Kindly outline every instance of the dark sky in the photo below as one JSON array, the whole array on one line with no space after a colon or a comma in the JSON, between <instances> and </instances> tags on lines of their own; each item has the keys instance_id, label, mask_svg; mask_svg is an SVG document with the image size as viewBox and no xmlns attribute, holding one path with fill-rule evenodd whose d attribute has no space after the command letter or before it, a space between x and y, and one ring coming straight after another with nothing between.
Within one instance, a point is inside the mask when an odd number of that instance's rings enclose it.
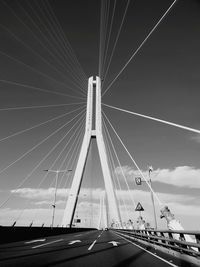
<instances>
[{"instance_id":1,"label":"dark sky","mask_svg":"<svg viewBox=\"0 0 200 267\"><path fill-rule=\"evenodd\" d=\"M150 38L108 91L103 98L104 103L200 129L199 119L200 115L199 103L200 95L200 55L199 51L200 43L200 1L194 0L179 0ZM46 1L5 0L0 2L0 108L57 104L86 101L79 92L78 86L74 86L75 79L70 78L69 61L60 49L62 41L55 36L58 29L47 23ZM189 132L143 119L104 107L104 110L132 155L133 155L141 168L145 171L148 165L153 165L154 169L166 169L173 170L181 166L187 166L199 171L200 137ZM100 9L101 5L99 0L48 0L49 4L53 10L77 57L88 77L98 74L100 23ZM173 1L169 0L131 0L122 29L103 89L105 90L152 28L164 13ZM62 107L11 111L0 111L0 117L1 125L0 138L4 137L80 107L80 105ZM53 123L2 142L0 146L0 169L4 168L37 143L66 122L66 117ZM50 140L37 150L2 174L1 188L7 190L15 187L48 151L63 135L68 128L64 128L59 135ZM118 0L108 50L107 63L111 52L127 1ZM198 195L199 187L191 189L178 185L166 184L155 182L155 186L157 191L193 195ZM79 97L74 98L33 90L29 88L9 84L1 80L21 83ZM111 132L118 153L123 166L133 167L131 162ZM53 156L42 165L29 183L23 187L35 187L41 176L42 170L50 165ZM96 183L93 187L103 186L99 180L102 172L98 171ZM93 159L93 166L99 170L96 155ZM109 17L111 17L114 1L111 0ZM1 201L5 198L8 192L2 192ZM73 117L78 111L68 117ZM77 75L73 68L73 75ZM92 152L96 152L95 145ZM85 182L86 188L89 183Z\"/></svg>"}]
</instances>

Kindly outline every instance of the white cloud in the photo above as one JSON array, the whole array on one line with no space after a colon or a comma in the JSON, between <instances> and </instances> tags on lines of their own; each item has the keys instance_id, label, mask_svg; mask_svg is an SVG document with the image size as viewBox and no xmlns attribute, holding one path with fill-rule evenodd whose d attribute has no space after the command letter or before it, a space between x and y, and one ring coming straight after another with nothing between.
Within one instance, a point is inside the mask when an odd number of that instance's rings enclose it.
<instances>
[{"instance_id":1,"label":"white cloud","mask_svg":"<svg viewBox=\"0 0 200 267\"><path fill-rule=\"evenodd\" d=\"M177 219L179 219L185 229L196 230L200 229L200 225L198 225L200 214L200 205L195 201L195 197L181 194L158 193L158 196L164 205L168 206ZM25 196L29 199L36 201L35 205L49 205L49 207L43 206L39 208L35 208L24 210L22 218L21 217L17 225L28 225L34 218L34 224L40 225L44 222L48 225L50 225L52 216L52 211L51 207L52 201L43 198L48 196L49 189L39 191L36 189L24 188L17 192L23 199ZM79 201L76 211L75 218L78 216L81 220L80 226L86 227L91 226L97 226L99 218L99 200L102 190L100 187L93 190L94 200L98 200L98 201L90 203L90 195L83 196ZM119 207L123 220L123 221L127 221L129 217L135 221L138 216L138 212L135 212L135 206L132 202L129 193L125 190L116 192L120 204ZM143 217L153 225L153 219L152 204L150 194L151 193L140 190L131 190L130 193L134 198L136 204L140 201L144 208ZM17 209L3 209L0 215L1 223L11 225L23 210ZM58 199L58 205L56 211L56 217L55 226L61 222L64 210L64 205L67 201L63 199ZM166 221L163 219L159 219L160 211L161 208L155 200L156 211L158 220L159 228L166 229ZM85 194L90 192L90 189L84 188L81 194ZM64 196L62 190L59 190L60 196ZM40 199L35 197L40 195ZM124 202L126 203L126 207L124 207ZM126 209L128 209L128 218ZM23 193L22 196L18 193Z\"/></svg>"},{"instance_id":2,"label":"white cloud","mask_svg":"<svg viewBox=\"0 0 200 267\"><path fill-rule=\"evenodd\" d=\"M158 181L162 183L169 184L181 187L196 188L200 188L200 170L190 166L180 166L173 169L160 169L154 170L152 174L151 174L153 182L154 181ZM138 176L142 177L139 173L139 172L128 166L122 166L123 171L127 179L134 182L135 177ZM123 177L120 166L115 169L115 173L120 177L123 178ZM147 180L148 178L148 172L146 171L142 171Z\"/></svg>"},{"instance_id":3,"label":"white cloud","mask_svg":"<svg viewBox=\"0 0 200 267\"><path fill-rule=\"evenodd\" d=\"M11 190L11 193L15 194L23 198L35 200L52 200L54 196L55 192L55 188L40 189L30 188L22 188L15 190ZM102 190L101 188L97 188L91 191L91 189L86 188L82 188L80 193L79 195L79 199L87 199L91 197L91 192L92 194L92 199L95 200L99 200L102 192ZM58 187L57 192L57 197L59 198L66 199L69 193L69 189L59 189Z\"/></svg>"},{"instance_id":4,"label":"white cloud","mask_svg":"<svg viewBox=\"0 0 200 267\"><path fill-rule=\"evenodd\" d=\"M159 169L157 170L158 174L155 178L155 180L165 183L183 187L196 188L200 188L200 169L195 169L194 167L186 166L179 166L181 167L176 167L176 168L172 170L166 169Z\"/></svg>"},{"instance_id":5,"label":"white cloud","mask_svg":"<svg viewBox=\"0 0 200 267\"><path fill-rule=\"evenodd\" d=\"M54 197L55 188L42 189L28 188L22 188L15 190L11 190L11 193L16 194L23 198L32 199L39 199L41 200L52 199L53 195ZM66 193L66 189L58 189L57 194L62 197L65 197L67 192Z\"/></svg>"},{"instance_id":6,"label":"white cloud","mask_svg":"<svg viewBox=\"0 0 200 267\"><path fill-rule=\"evenodd\" d=\"M48 200L44 200L40 201L34 202L34 205L52 205L52 201ZM66 201L62 200L57 200L56 202L56 206L63 204L66 204Z\"/></svg>"},{"instance_id":7,"label":"white cloud","mask_svg":"<svg viewBox=\"0 0 200 267\"><path fill-rule=\"evenodd\" d=\"M19 197L34 200L31 202L37 205L51 205L54 197L54 190L50 189L43 189L25 188L21 188L23 189L13 190L13 193L17 194ZM116 190L116 194L119 200L122 202L122 198L129 205L135 205L141 200L146 202L150 201L150 192L141 190ZM173 203L181 203L187 205L193 204L194 205L199 205L199 204L195 196L192 196L180 194L160 193L156 193L161 202L166 204ZM98 204L103 190L102 188L97 188L92 190L92 199L90 193L91 189L83 188L81 191L79 198L79 203L86 203L91 201ZM68 194L65 189L58 189L57 200L57 204L66 204ZM135 201L135 204L132 203ZM65 193L64 195L63 190Z\"/></svg>"}]
</instances>

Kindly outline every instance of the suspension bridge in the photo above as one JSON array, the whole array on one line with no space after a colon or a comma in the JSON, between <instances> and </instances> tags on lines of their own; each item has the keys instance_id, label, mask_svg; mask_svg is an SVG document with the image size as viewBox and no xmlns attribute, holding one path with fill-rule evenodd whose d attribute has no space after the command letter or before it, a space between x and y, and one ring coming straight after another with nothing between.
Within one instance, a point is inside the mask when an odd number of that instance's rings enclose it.
<instances>
[{"instance_id":1,"label":"suspension bridge","mask_svg":"<svg viewBox=\"0 0 200 267\"><path fill-rule=\"evenodd\" d=\"M0 80L1 92L0 111L1 129L0 138L1 152L0 173L1 177L0 214L0 266L177 266L200 266L200 242L198 198L199 192L199 175L198 162L191 163L189 154L200 152L191 142L198 143L200 131L197 123L191 123L184 118L179 123L169 116L153 115L144 108L145 112L138 112L135 107L137 103L130 105L128 101L136 94L130 94L130 83L133 74L129 77L128 86L126 73L135 61L148 46L156 33L169 23L169 19L185 8L181 1L169 1L165 3L155 0L144 11L149 13L153 5L157 6L154 19L143 37L139 34L140 43L125 57L123 51L129 48L123 45L120 54L124 56L121 62L116 56L120 40L131 40L129 30L127 38L122 36L130 19L140 19L145 2L123 0L80 1L79 12L76 3L69 3L67 17L62 7L66 7L66 1L55 3L49 0L37 1L14 1L2 0L0 25L1 31L0 62L1 74ZM75 51L65 29L74 15L79 24L83 14L89 21L86 32L94 27L96 32L98 27L98 51L90 44L77 42ZM81 64L85 57L89 69L93 69L93 73L87 74ZM187 144L184 151L181 144L186 143L186 135L195 148L189 150ZM172 146L165 140L172 137L176 138ZM78 58L75 52L78 47L83 53ZM169 167L162 163L162 156L169 163ZM143 148L146 144L149 149L157 149L157 153ZM119 81L125 76L124 89ZM75 38L83 38L83 33L79 32ZM117 85L123 93L118 97ZM193 11L199 6L194 0ZM97 20L97 28L93 25L92 20ZM92 64L91 56L98 59ZM76 31L72 26L71 36ZM85 45L87 56L82 50ZM116 68L115 63L120 63L120 67ZM162 109L158 105L152 109ZM131 34L134 28L131 22ZM144 137L149 140L145 144ZM168 34L172 31L169 27Z\"/></svg>"}]
</instances>

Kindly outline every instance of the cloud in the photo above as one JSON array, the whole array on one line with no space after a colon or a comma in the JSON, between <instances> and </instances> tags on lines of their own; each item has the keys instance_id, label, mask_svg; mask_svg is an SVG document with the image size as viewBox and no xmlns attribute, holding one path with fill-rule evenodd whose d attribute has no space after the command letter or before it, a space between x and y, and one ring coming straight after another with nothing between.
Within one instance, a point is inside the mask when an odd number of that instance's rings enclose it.
<instances>
[{"instance_id":1,"label":"cloud","mask_svg":"<svg viewBox=\"0 0 200 267\"><path fill-rule=\"evenodd\" d=\"M194 188L200 188L200 170L190 166L180 166L173 169L158 169L153 171L152 176L153 181L157 181L163 183L181 187ZM135 177L139 176L141 177L140 173L132 168L128 166L122 166L122 171L123 169L124 174L129 181L134 181ZM120 166L115 169L115 174L117 174L122 179L123 177ZM148 172L146 171L142 171L147 180L148 178Z\"/></svg>"},{"instance_id":2,"label":"cloud","mask_svg":"<svg viewBox=\"0 0 200 267\"><path fill-rule=\"evenodd\" d=\"M194 196L181 194L172 194L167 192L165 193L156 193L163 204L168 206L177 219L181 221L185 229L195 230L199 229L200 199L198 199ZM12 193L21 198L26 199L31 199L33 204L40 208L35 209L33 208L28 210L23 213L22 219L20 219L19 224L26 225L32 221L33 213L37 213L35 224L40 224L44 221L50 225L52 213L51 205L54 197L55 188L40 189L28 188L22 188L17 190L12 190ZM135 207L139 201L145 209L143 215L145 219L153 225L153 217L151 197L150 192L140 190L136 190L116 190L117 200L118 198L119 207L123 220L126 221L130 218L135 222L138 216L138 212L135 212ZM91 188L82 188L80 194L75 216L81 218L81 222L80 227L88 227L93 226L97 227L99 219L99 213L100 209L99 200L102 194L103 190L102 188L97 188L92 190L92 201L91 198ZM57 201L56 218L57 218L55 224L59 224L61 222L69 190L63 189L58 189ZM21 210L9 209L5 210L0 214L1 223L7 221L9 225L17 218ZM157 202L155 197L155 203L157 216L160 228L166 229L166 221L159 219L161 207ZM132 174L133 170L126 167L127 172ZM130 199L134 198L135 203ZM188 170L187 166L186 170Z\"/></svg>"},{"instance_id":3,"label":"cloud","mask_svg":"<svg viewBox=\"0 0 200 267\"><path fill-rule=\"evenodd\" d=\"M49 205L47 206L52 205L52 201L48 200L42 200L44 201L40 201L34 202L34 205ZM63 204L66 204L66 201L62 200L57 200L56 202L56 206Z\"/></svg>"},{"instance_id":4,"label":"cloud","mask_svg":"<svg viewBox=\"0 0 200 267\"><path fill-rule=\"evenodd\" d=\"M171 184L176 186L192 188L200 188L200 169L195 169L194 167L186 166L181 166L180 167L176 167L176 168L171 170L169 169L158 169L157 171L158 175L155 178L155 180L163 183Z\"/></svg>"},{"instance_id":5,"label":"cloud","mask_svg":"<svg viewBox=\"0 0 200 267\"><path fill-rule=\"evenodd\" d=\"M28 188L22 188L15 190L11 190L11 193L18 195L23 198L30 199L43 200L52 199L55 193L55 188L42 189ZM58 196L63 198L67 196L67 190L65 189L57 189L57 196Z\"/></svg>"},{"instance_id":6,"label":"cloud","mask_svg":"<svg viewBox=\"0 0 200 267\"><path fill-rule=\"evenodd\" d=\"M139 201L140 202L148 207L152 205L150 192L148 192L140 190L130 190L130 193L126 190L116 191L117 196L120 201L121 204L123 199L127 205L132 207L133 210ZM184 209L187 210L189 206L198 207L200 207L200 200L197 201L196 197L182 194L174 195L176 194L164 193L157 193L158 198L159 198L163 205L166 205L170 207L171 205L175 203L178 205L182 205L186 208ZM155 203L158 207L160 206L155 197L154 196ZM134 204L130 197L131 195L135 202Z\"/></svg>"},{"instance_id":7,"label":"cloud","mask_svg":"<svg viewBox=\"0 0 200 267\"><path fill-rule=\"evenodd\" d=\"M200 229L198 223L199 223L200 205L198 204L193 204L194 199L192 196L178 195L163 193L159 193L158 196L162 200L163 204L168 206L177 219L181 221L181 223L185 229L196 230ZM75 218L80 218L82 223L78 226L88 227L92 226L97 227L99 219L100 209L99 201L95 203L93 202L91 203L89 199L82 199L78 203L75 215ZM34 208L26 209L21 217L17 223L17 225L29 225L31 221L34 221L34 225L42 225L43 222L46 225L50 225L52 218L52 210L50 204L49 207L38 208ZM119 204L119 208L123 221L128 221L129 217L136 223L137 218L139 214L135 210L135 206L130 199L130 198L129 193L125 190L115 192L120 200ZM140 202L144 208L144 212L142 214L145 220L149 222L153 225L153 217L151 197L149 192L138 190L131 190L130 194L133 195L136 203ZM1 224L7 225L11 225L18 217L22 210L20 209L2 209L0 216ZM165 219L161 219L159 218L161 206L160 207L156 201L155 202L158 223L160 229L166 229L166 223ZM61 206L57 206L56 211L56 216L55 225L59 224L61 223L64 211L64 205L61 209ZM94 194L103 191L99 188L94 190ZM44 201L45 204L52 202ZM123 206L125 201L126 206L127 207ZM124 198L124 202L120 199ZM126 214L128 209L128 215Z\"/></svg>"},{"instance_id":8,"label":"cloud","mask_svg":"<svg viewBox=\"0 0 200 267\"><path fill-rule=\"evenodd\" d=\"M34 200L43 201L44 204L49 202L45 200L52 200L54 196L55 192L55 188L40 189L32 188L19 188L21 189L17 189L11 190L11 193L20 196L18 197ZM91 197L91 192L92 194L92 199L98 201L96 200L100 201L99 200L103 190L101 188L97 188L91 191L91 189L89 188L82 188L79 195L79 199L87 199ZM69 193L69 188L66 189L62 189L58 188L57 191L57 198L64 199L65 199L68 197Z\"/></svg>"},{"instance_id":9,"label":"cloud","mask_svg":"<svg viewBox=\"0 0 200 267\"><path fill-rule=\"evenodd\" d=\"M19 196L17 197L34 200L31 202L37 205L51 205L53 200L55 191L52 188L42 189L26 188L22 188L17 190L12 190L12 193ZM138 201L144 200L148 202L150 199L150 191L136 190L115 190L117 196L120 201L125 201L129 205L136 205ZM191 196L182 194L158 193L156 195L160 198L161 202L168 204L173 202L180 203L187 205L193 204L194 205L200 205L200 201L195 196ZM92 189L92 199L91 196L91 188L83 188L79 196L79 203L94 202L98 204L104 190L102 188L98 188ZM69 190L63 189L58 189L57 194L57 204L64 204L66 203Z\"/></svg>"}]
</instances>

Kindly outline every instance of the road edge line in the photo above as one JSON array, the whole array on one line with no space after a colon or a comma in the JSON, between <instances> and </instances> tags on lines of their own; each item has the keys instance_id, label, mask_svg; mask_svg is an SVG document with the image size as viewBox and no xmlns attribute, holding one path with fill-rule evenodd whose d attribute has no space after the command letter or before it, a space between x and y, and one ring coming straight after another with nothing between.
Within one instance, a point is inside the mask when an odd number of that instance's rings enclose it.
<instances>
[{"instance_id":1,"label":"road edge line","mask_svg":"<svg viewBox=\"0 0 200 267\"><path fill-rule=\"evenodd\" d=\"M156 255L153 253L145 249L139 245L134 243L126 238L122 236L121 235L116 233L113 231L112 231L113 233L120 237L124 239L133 245L134 245L150 254L155 257L170 265L174 267L179 267L179 266L169 262L170 261L168 261L157 255Z\"/></svg>"}]
</instances>

